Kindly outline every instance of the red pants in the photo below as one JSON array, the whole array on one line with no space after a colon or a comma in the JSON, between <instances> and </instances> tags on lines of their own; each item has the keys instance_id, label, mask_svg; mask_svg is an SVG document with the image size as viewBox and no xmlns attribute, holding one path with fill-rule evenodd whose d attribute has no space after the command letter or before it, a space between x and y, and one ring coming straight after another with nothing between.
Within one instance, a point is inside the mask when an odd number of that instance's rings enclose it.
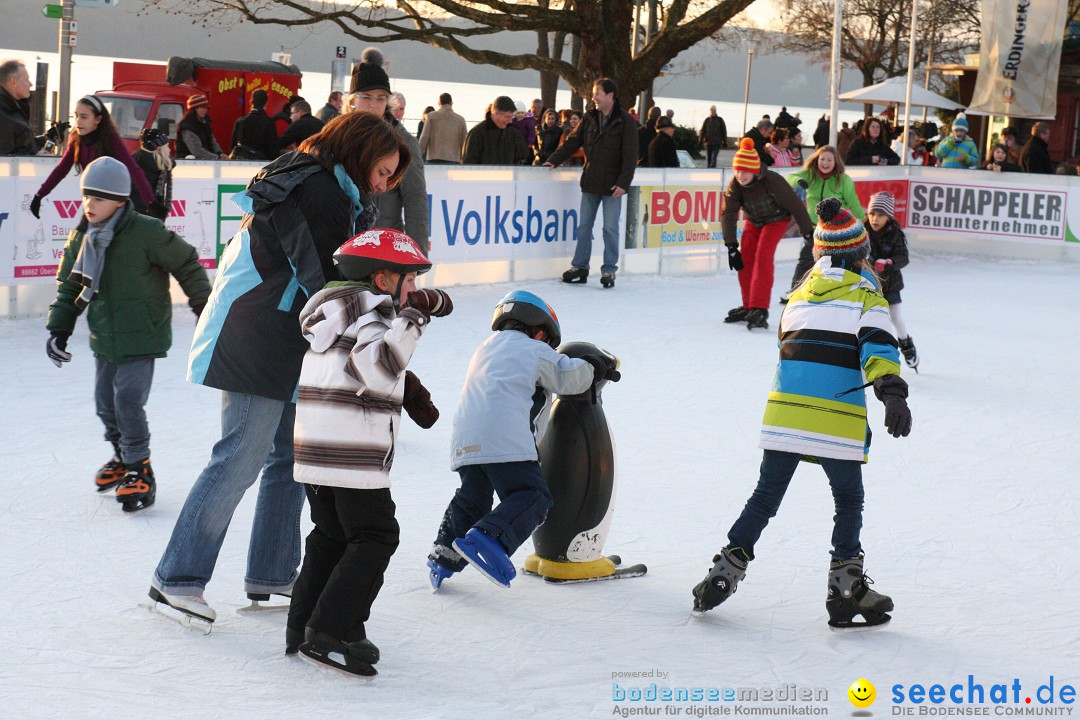
<instances>
[{"instance_id":1,"label":"red pants","mask_svg":"<svg viewBox=\"0 0 1080 720\"><path fill-rule=\"evenodd\" d=\"M774 277L774 257L776 248L788 225L789 220L782 220L759 227L748 221L744 224L740 249L745 268L738 273L743 308L769 309Z\"/></svg>"}]
</instances>

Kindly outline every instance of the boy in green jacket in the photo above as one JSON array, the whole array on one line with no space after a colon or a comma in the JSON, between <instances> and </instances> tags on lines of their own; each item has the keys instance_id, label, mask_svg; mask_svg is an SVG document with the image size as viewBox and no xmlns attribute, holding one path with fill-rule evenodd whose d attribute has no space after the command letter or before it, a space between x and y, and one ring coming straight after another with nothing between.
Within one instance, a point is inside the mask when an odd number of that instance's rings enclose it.
<instances>
[{"instance_id":1,"label":"boy in green jacket","mask_svg":"<svg viewBox=\"0 0 1080 720\"><path fill-rule=\"evenodd\" d=\"M90 345L96 360L95 404L97 414L105 426L105 439L113 444L114 457L98 471L95 481L99 493L116 487L116 498L127 512L144 509L155 502L156 484L150 463L149 430L144 407L152 384L154 359L164 357L172 342L169 276L176 277L197 316L206 304L211 288L206 272L199 263L196 250L158 220L136 213L130 200L131 182L127 167L112 157L102 157L87 165L81 176L84 217L68 239L57 275L58 292L49 309L47 355L58 368L72 359L66 347L78 316L85 310L91 334Z\"/></svg>"}]
</instances>

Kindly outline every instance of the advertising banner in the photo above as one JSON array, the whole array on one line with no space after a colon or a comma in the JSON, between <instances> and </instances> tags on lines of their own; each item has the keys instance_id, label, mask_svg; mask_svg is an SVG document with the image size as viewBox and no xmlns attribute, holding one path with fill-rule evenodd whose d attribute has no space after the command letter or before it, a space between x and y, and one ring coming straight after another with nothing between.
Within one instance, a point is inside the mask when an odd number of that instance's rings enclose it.
<instances>
[{"instance_id":1,"label":"advertising banner","mask_svg":"<svg viewBox=\"0 0 1080 720\"><path fill-rule=\"evenodd\" d=\"M1018 184L1014 186L966 184L911 180L910 185L907 227L977 236L982 235L1006 236L1018 240L1067 240L1066 201L1069 193L1064 189L1039 188Z\"/></svg>"},{"instance_id":2,"label":"advertising banner","mask_svg":"<svg viewBox=\"0 0 1080 720\"><path fill-rule=\"evenodd\" d=\"M641 209L644 228L642 247L654 248L663 247L722 243L721 216L723 205L723 186L684 186L667 185L663 186L646 186L641 188L642 205Z\"/></svg>"},{"instance_id":3,"label":"advertising banner","mask_svg":"<svg viewBox=\"0 0 1080 720\"><path fill-rule=\"evenodd\" d=\"M1055 115L1059 70L1066 13L1066 0L982 0L982 32L979 67L971 104L967 112L988 115L1006 115L1016 118L1053 119Z\"/></svg>"}]
</instances>

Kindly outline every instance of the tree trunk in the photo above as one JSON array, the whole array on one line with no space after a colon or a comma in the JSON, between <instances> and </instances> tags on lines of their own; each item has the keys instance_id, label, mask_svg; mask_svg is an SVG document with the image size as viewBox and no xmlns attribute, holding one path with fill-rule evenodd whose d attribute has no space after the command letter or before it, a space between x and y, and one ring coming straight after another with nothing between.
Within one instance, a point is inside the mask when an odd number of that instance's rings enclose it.
<instances>
[{"instance_id":1,"label":"tree trunk","mask_svg":"<svg viewBox=\"0 0 1080 720\"><path fill-rule=\"evenodd\" d=\"M580 36L577 35L573 36L571 50L571 63L580 70L581 66L582 44ZM579 111L584 111L584 97L580 88L572 87L571 102L571 109Z\"/></svg>"}]
</instances>

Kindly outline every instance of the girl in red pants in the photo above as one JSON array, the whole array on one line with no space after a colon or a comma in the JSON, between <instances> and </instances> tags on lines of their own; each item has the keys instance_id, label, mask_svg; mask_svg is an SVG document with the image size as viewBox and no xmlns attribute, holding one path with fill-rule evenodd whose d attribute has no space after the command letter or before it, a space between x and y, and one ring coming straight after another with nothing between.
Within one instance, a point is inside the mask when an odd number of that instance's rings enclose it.
<instances>
[{"instance_id":1,"label":"girl in red pants","mask_svg":"<svg viewBox=\"0 0 1080 720\"><path fill-rule=\"evenodd\" d=\"M775 249L790 220L794 217L804 237L811 237L814 226L803 203L782 176L764 168L751 138L743 138L733 160L734 177L726 190L722 223L724 241L728 251L730 268L738 271L742 300L741 306L731 309L724 321L728 323L746 322L748 329L767 328L768 308L773 285ZM746 218L740 242L736 232L736 220L741 209Z\"/></svg>"}]
</instances>

